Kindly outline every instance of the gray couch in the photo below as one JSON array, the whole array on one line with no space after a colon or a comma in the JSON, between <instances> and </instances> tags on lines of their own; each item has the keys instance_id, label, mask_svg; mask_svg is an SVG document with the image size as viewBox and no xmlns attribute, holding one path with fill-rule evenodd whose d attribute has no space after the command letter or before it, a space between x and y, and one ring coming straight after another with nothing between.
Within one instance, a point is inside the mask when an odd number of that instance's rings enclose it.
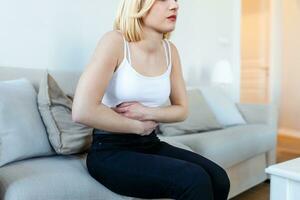
<instances>
[{"instance_id":1,"label":"gray couch","mask_svg":"<svg viewBox=\"0 0 300 200\"><path fill-rule=\"evenodd\" d=\"M229 176L231 184L229 198L233 197L250 188L264 181L268 178L264 170L268 166L275 163L275 158L277 113L271 106L263 105L238 104L239 109L246 120L248 124L244 125L234 126L220 130L176 136L168 136L159 135L160 139L174 145L200 154L212 160L225 168ZM86 153L66 156L58 155L32 158L14 162L6 165L0 168L0 199L7 200L98 200L106 200L137 199L137 198L121 196L109 190L91 177L88 173L85 163ZM29 79L37 91L41 76L45 70L37 69L4 67L0 67L0 80L7 80L25 77ZM71 95L74 93L81 71L65 71L49 69L49 71L61 87L66 93Z\"/></svg>"}]
</instances>

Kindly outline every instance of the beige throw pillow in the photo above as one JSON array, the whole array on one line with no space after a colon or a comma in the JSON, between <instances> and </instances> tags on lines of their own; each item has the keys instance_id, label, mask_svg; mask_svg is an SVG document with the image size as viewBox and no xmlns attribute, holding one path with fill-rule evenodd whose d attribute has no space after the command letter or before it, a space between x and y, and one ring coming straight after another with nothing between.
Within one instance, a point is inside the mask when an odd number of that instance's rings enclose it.
<instances>
[{"instance_id":1,"label":"beige throw pillow","mask_svg":"<svg viewBox=\"0 0 300 200\"><path fill-rule=\"evenodd\" d=\"M217 120L214 114L206 102L200 90L196 89L187 90L189 109L189 114L186 120L181 122L171 123L159 123L158 129L158 133L161 133L162 135L169 136L182 135L184 134L197 133L205 131L221 129L224 127L220 124ZM168 101L166 105L170 105L170 101Z\"/></svg>"},{"instance_id":2,"label":"beige throw pillow","mask_svg":"<svg viewBox=\"0 0 300 200\"><path fill-rule=\"evenodd\" d=\"M58 85L52 76L47 72L46 72L42 78L39 88L38 99L38 107L47 131L48 137L52 146L58 154L69 154L82 153L87 151L91 145L93 128L87 126L80 123L74 122L71 115L72 105L72 99L66 95Z\"/></svg>"}]
</instances>

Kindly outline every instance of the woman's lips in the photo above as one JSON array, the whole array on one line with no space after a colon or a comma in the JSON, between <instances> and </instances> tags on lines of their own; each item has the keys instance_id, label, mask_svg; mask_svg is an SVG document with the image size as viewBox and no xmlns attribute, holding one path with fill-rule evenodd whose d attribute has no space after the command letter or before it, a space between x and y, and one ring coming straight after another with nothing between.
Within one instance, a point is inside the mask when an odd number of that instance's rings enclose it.
<instances>
[{"instance_id":1,"label":"woman's lips","mask_svg":"<svg viewBox=\"0 0 300 200\"><path fill-rule=\"evenodd\" d=\"M168 19L172 21L176 21L176 17L177 19L176 15L174 15L167 18Z\"/></svg>"}]
</instances>

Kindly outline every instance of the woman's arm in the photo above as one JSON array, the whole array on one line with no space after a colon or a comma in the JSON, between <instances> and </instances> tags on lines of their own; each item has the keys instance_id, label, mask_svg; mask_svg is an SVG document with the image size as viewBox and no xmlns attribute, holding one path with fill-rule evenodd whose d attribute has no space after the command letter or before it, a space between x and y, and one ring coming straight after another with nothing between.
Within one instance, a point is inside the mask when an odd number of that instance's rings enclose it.
<instances>
[{"instance_id":1,"label":"woman's arm","mask_svg":"<svg viewBox=\"0 0 300 200\"><path fill-rule=\"evenodd\" d=\"M80 78L76 89L72 107L72 117L73 121L81 123L91 127L113 132L132 133L141 133L143 128L140 121L124 117L105 105L101 103L105 90L109 82L118 63L120 55L123 55L123 39L119 32L112 31L105 34L98 43L93 56L90 62L85 69Z\"/></svg>"},{"instance_id":2,"label":"woman's arm","mask_svg":"<svg viewBox=\"0 0 300 200\"><path fill-rule=\"evenodd\" d=\"M152 120L158 122L168 123L184 121L188 115L188 108L187 93L185 87L185 83L183 77L179 55L177 50L175 46L171 43L172 59L172 69L170 77L171 81L171 90L170 99L171 105L163 107L147 107L142 105L138 102L126 102L122 103L119 107L113 108L115 111L128 118L142 120Z\"/></svg>"}]
</instances>

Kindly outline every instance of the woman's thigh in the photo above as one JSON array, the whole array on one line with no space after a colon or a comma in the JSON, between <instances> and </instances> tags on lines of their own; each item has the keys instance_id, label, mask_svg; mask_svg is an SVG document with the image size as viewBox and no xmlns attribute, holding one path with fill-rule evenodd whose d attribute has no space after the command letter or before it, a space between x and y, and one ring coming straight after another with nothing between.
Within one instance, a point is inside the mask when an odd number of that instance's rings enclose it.
<instances>
[{"instance_id":1,"label":"woman's thigh","mask_svg":"<svg viewBox=\"0 0 300 200\"><path fill-rule=\"evenodd\" d=\"M225 170L220 166L214 162L203 156L194 152L180 148L174 146L166 142L162 141L157 145L156 145L154 151L153 149L153 153L158 154L156 155L167 156L173 158L180 159L189 162L193 163L200 166L207 171L211 178L216 194L214 195L219 196L221 195L224 196L228 195L230 186L230 181L228 176Z\"/></svg>"},{"instance_id":2,"label":"woman's thigh","mask_svg":"<svg viewBox=\"0 0 300 200\"><path fill-rule=\"evenodd\" d=\"M159 155L166 156L183 160L197 164L201 166L206 170L209 171L214 168L221 168L219 165L205 157L197 153L187 150L174 146L166 142L162 141L161 141L159 145L156 145L154 152L155 154Z\"/></svg>"},{"instance_id":3,"label":"woman's thigh","mask_svg":"<svg viewBox=\"0 0 300 200\"><path fill-rule=\"evenodd\" d=\"M143 153L129 150L116 150L100 151L89 151L87 158L87 165L90 175L110 190L122 195L143 198L175 198L187 188L183 188L192 184L193 180L191 177L199 176L203 176L203 181L209 179L209 177L205 170L195 164L178 159L159 155Z\"/></svg>"}]
</instances>

